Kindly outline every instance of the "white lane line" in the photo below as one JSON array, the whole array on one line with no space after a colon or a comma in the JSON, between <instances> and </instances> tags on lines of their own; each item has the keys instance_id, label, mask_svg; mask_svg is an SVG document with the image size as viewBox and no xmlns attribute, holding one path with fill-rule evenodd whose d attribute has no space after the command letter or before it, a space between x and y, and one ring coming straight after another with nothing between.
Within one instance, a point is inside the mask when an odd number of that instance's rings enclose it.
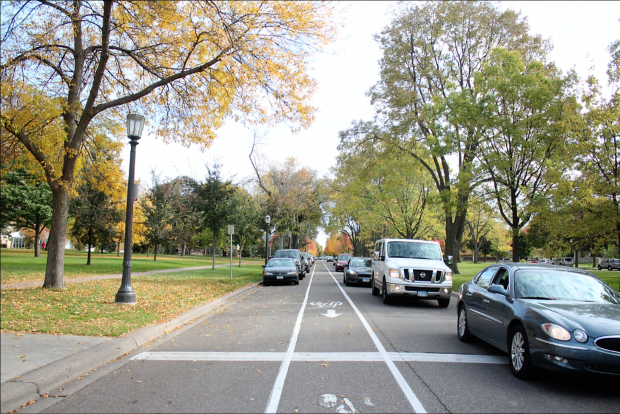
<instances>
[{"instance_id":1,"label":"white lane line","mask_svg":"<svg viewBox=\"0 0 620 414\"><path fill-rule=\"evenodd\" d=\"M173 361L222 361L226 362L243 361L283 361L286 356L286 352L144 352L130 359L134 360ZM507 357L497 356L465 354L417 353L401 352L386 352L392 361L454 363L485 364L508 364ZM314 362L318 361L343 362L381 362L385 359L380 352L293 352L291 361L303 361Z\"/></svg>"},{"instance_id":2,"label":"white lane line","mask_svg":"<svg viewBox=\"0 0 620 414\"><path fill-rule=\"evenodd\" d=\"M386 364L411 405L415 413L426 413L425 409L404 378L390 357L380 341L366 320L336 279L328 268L324 265L332 278L340 290L354 310L369 334L379 352L383 357Z\"/></svg>"},{"instance_id":3,"label":"white lane line","mask_svg":"<svg viewBox=\"0 0 620 414\"><path fill-rule=\"evenodd\" d=\"M292 358L300 330L304 312L307 302L316 266L313 269L306 292L302 306L298 315L288 349L281 365L269 398L265 413L276 413L277 411L284 384Z\"/></svg>"}]
</instances>

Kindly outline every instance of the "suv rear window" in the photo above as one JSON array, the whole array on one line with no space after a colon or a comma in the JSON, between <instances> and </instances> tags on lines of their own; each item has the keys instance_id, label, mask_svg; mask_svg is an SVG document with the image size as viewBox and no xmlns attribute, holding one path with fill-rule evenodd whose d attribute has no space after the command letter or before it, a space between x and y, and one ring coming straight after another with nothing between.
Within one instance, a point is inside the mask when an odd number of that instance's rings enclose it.
<instances>
[{"instance_id":1,"label":"suv rear window","mask_svg":"<svg viewBox=\"0 0 620 414\"><path fill-rule=\"evenodd\" d=\"M299 256L299 252L293 251L277 251L275 255L275 257L280 258L285 258L283 257L289 258L298 259L300 255Z\"/></svg>"}]
</instances>

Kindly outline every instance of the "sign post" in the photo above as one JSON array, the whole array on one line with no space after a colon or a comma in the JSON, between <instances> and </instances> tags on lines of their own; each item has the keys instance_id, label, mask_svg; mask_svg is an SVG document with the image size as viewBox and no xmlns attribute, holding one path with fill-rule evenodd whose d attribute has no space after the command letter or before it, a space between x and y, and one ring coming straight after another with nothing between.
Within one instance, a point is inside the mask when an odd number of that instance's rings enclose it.
<instances>
[{"instance_id":1,"label":"sign post","mask_svg":"<svg viewBox=\"0 0 620 414\"><path fill-rule=\"evenodd\" d=\"M233 257L233 252L232 237L234 233L234 225L228 225L228 233L230 236L230 248L229 252L230 262L230 279L234 278L233 277L233 267L232 269L233 264L232 255Z\"/></svg>"}]
</instances>

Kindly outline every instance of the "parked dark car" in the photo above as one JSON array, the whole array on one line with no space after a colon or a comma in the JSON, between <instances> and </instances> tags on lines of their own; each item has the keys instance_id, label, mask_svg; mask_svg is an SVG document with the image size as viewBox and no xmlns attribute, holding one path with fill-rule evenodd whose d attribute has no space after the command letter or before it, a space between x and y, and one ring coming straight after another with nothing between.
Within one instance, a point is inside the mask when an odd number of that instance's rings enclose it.
<instances>
[{"instance_id":1,"label":"parked dark car","mask_svg":"<svg viewBox=\"0 0 620 414\"><path fill-rule=\"evenodd\" d=\"M609 271L613 271L611 270L616 269L620 270L620 259L605 259L600 263L598 265L598 270L606 269Z\"/></svg>"},{"instance_id":2,"label":"parked dark car","mask_svg":"<svg viewBox=\"0 0 620 414\"><path fill-rule=\"evenodd\" d=\"M352 255L350 254L340 254L337 259L335 263L335 270L336 272L343 271Z\"/></svg>"},{"instance_id":3,"label":"parked dark car","mask_svg":"<svg viewBox=\"0 0 620 414\"><path fill-rule=\"evenodd\" d=\"M305 262L299 249L279 249L274 256L274 258L291 258L294 260L298 270L299 278L301 281L305 275Z\"/></svg>"},{"instance_id":4,"label":"parked dark car","mask_svg":"<svg viewBox=\"0 0 620 414\"><path fill-rule=\"evenodd\" d=\"M344 270L343 283L348 286L361 283L370 284L372 272L372 259L364 257L351 257L346 268Z\"/></svg>"},{"instance_id":5,"label":"parked dark car","mask_svg":"<svg viewBox=\"0 0 620 414\"><path fill-rule=\"evenodd\" d=\"M561 371L620 376L620 294L594 275L581 269L539 264L512 263L492 265L484 269L469 282L462 285L459 294L457 329L459 339L465 342L477 337L508 353L510 367L514 375L520 378L527 378L532 374L534 366Z\"/></svg>"},{"instance_id":6,"label":"parked dark car","mask_svg":"<svg viewBox=\"0 0 620 414\"><path fill-rule=\"evenodd\" d=\"M293 258L275 258L269 260L266 266L264 266L263 277L263 285L266 286L276 281L288 282L292 281L294 285L299 285L299 279L298 268Z\"/></svg>"}]
</instances>

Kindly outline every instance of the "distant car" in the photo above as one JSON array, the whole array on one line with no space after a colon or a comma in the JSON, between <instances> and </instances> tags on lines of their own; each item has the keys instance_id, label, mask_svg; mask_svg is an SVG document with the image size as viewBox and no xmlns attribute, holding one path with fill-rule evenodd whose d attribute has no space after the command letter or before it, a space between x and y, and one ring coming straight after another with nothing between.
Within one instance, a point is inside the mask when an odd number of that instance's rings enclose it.
<instances>
[{"instance_id":1,"label":"distant car","mask_svg":"<svg viewBox=\"0 0 620 414\"><path fill-rule=\"evenodd\" d=\"M343 279L343 283L348 286L355 283L361 283L370 284L372 272L372 259L364 257L352 257L349 261L347 266L344 270Z\"/></svg>"},{"instance_id":2,"label":"distant car","mask_svg":"<svg viewBox=\"0 0 620 414\"><path fill-rule=\"evenodd\" d=\"M530 263L537 264L539 263L539 260L537 259L532 259L531 258Z\"/></svg>"},{"instance_id":3,"label":"distant car","mask_svg":"<svg viewBox=\"0 0 620 414\"><path fill-rule=\"evenodd\" d=\"M605 259L600 263L598 265L598 270L601 270L605 268L609 271L613 271L611 270L616 269L620 270L620 259Z\"/></svg>"},{"instance_id":4,"label":"distant car","mask_svg":"<svg viewBox=\"0 0 620 414\"><path fill-rule=\"evenodd\" d=\"M275 258L269 260L266 266L264 266L263 277L263 286L267 286L273 282L277 281L288 282L292 281L294 285L299 285L299 276L296 263L293 258Z\"/></svg>"},{"instance_id":5,"label":"distant car","mask_svg":"<svg viewBox=\"0 0 620 414\"><path fill-rule=\"evenodd\" d=\"M305 265L303 262L303 258L299 249L282 249L277 251L273 257L276 258L291 258L294 260L298 270L299 278L301 281L305 275Z\"/></svg>"},{"instance_id":6,"label":"distant car","mask_svg":"<svg viewBox=\"0 0 620 414\"><path fill-rule=\"evenodd\" d=\"M615 376L620 375L620 294L595 276L581 269L528 263L493 264L484 269L469 282L464 283L459 290L457 313L457 331L460 341L467 342L475 336L508 353L508 361L513 374L520 379L532 376L534 366L566 372L579 372Z\"/></svg>"},{"instance_id":7,"label":"distant car","mask_svg":"<svg viewBox=\"0 0 620 414\"><path fill-rule=\"evenodd\" d=\"M573 258L569 257L564 257L560 259L558 264L564 266L573 266Z\"/></svg>"},{"instance_id":8,"label":"distant car","mask_svg":"<svg viewBox=\"0 0 620 414\"><path fill-rule=\"evenodd\" d=\"M537 262L540 264L552 264L552 261L549 259L541 259Z\"/></svg>"},{"instance_id":9,"label":"distant car","mask_svg":"<svg viewBox=\"0 0 620 414\"><path fill-rule=\"evenodd\" d=\"M351 254L340 254L337 259L337 260L335 264L335 272L344 271L345 266L346 267L348 262L352 256Z\"/></svg>"},{"instance_id":10,"label":"distant car","mask_svg":"<svg viewBox=\"0 0 620 414\"><path fill-rule=\"evenodd\" d=\"M500 263L507 263L512 262L512 259L508 258L502 258L497 262Z\"/></svg>"}]
</instances>

